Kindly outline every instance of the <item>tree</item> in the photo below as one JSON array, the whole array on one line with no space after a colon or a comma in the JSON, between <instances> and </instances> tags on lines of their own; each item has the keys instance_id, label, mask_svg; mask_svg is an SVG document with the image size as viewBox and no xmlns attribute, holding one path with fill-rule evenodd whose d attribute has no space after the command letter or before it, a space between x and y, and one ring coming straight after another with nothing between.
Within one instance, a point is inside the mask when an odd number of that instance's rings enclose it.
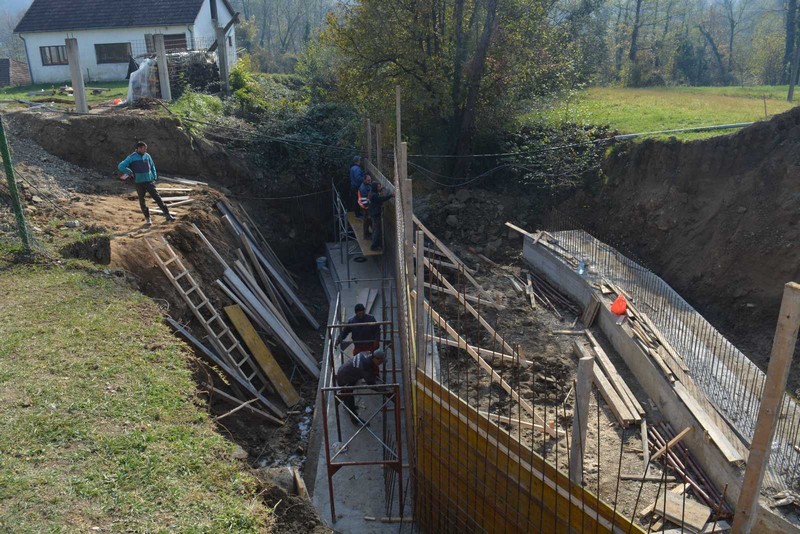
<instances>
[{"instance_id":1,"label":"tree","mask_svg":"<svg viewBox=\"0 0 800 534\"><path fill-rule=\"evenodd\" d=\"M22 61L26 61L24 45L23 41L16 35L12 33L24 14L24 12L19 12L13 13L6 11L0 11L0 57L5 57Z\"/></svg>"},{"instance_id":2,"label":"tree","mask_svg":"<svg viewBox=\"0 0 800 534\"><path fill-rule=\"evenodd\" d=\"M337 49L336 70L342 97L353 102L377 121L391 98L395 84L400 85L404 93L404 125L411 125L416 141L461 156L471 153L479 130L484 134L501 130L532 97L568 85L574 81L574 65L569 56L578 52L567 41L567 18L553 21L553 5L544 0L364 0L356 4L341 2L338 13L329 15L322 41ZM457 164L456 173L465 174L467 167Z\"/></svg>"}]
</instances>

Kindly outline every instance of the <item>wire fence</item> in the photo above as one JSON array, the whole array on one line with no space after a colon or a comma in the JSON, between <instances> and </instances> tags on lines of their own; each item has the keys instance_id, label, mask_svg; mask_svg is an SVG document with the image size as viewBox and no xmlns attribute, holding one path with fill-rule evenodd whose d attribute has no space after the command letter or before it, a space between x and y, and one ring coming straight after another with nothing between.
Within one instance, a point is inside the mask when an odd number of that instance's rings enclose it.
<instances>
[{"instance_id":1,"label":"wire fence","mask_svg":"<svg viewBox=\"0 0 800 534\"><path fill-rule=\"evenodd\" d=\"M643 261L627 251L623 253L620 246L612 246L585 231L578 221L555 210L548 219L544 228L556 237L559 247L586 263L587 277L599 281L605 279L621 287L633 297L641 311L645 311L670 344L682 355L693 379L721 415L748 446L753 436L766 377L763 372L661 278L649 269ZM770 457L768 485L776 486L776 490L800 488L800 411L797 399L785 392Z\"/></svg>"}]
</instances>

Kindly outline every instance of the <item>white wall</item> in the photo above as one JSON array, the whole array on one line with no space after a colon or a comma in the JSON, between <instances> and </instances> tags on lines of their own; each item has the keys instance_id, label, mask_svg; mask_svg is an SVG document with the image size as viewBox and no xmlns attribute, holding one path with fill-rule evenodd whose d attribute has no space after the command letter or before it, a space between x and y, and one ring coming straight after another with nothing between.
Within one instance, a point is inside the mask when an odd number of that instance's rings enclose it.
<instances>
[{"instance_id":1,"label":"white wall","mask_svg":"<svg viewBox=\"0 0 800 534\"><path fill-rule=\"evenodd\" d=\"M202 38L209 39L209 44L215 40L215 32L211 17L210 0L204 0L204 1L195 22L195 30L198 35L207 36ZM231 38L232 46L228 46L228 57L230 67L233 67L237 59L234 27L232 27L225 36ZM232 15L226 8L223 2L218 0L217 3L218 9L219 25L225 27L231 19Z\"/></svg>"},{"instance_id":2,"label":"white wall","mask_svg":"<svg viewBox=\"0 0 800 534\"><path fill-rule=\"evenodd\" d=\"M172 34L185 33L187 38L187 46L204 48L209 46L215 41L215 31L212 23L209 0L204 1L194 24L189 26L173 26L105 29L64 32L23 33L30 65L33 83L58 83L70 80L69 65L43 66L40 50L41 46L64 46L66 38L75 37L78 42L82 71L86 82L122 80L127 76L128 63L112 64L98 64L94 45L131 42L134 56L145 51L145 34ZM236 46L234 30L232 26L226 35L232 38L232 46L228 47L229 65L234 66L236 59ZM223 27L233 18L222 2L218 1L220 23Z\"/></svg>"},{"instance_id":3,"label":"white wall","mask_svg":"<svg viewBox=\"0 0 800 534\"><path fill-rule=\"evenodd\" d=\"M20 35L24 38L30 64L33 83L57 83L70 80L69 65L43 66L40 50L41 46L64 46L66 38L73 37L77 38L82 70L86 82L122 80L126 77L129 63L98 64L94 44L132 43L133 55L145 52L145 34L163 33L168 34L186 33L189 43L189 34L186 26L167 26L169 27L124 28L67 32L25 33Z\"/></svg>"}]
</instances>

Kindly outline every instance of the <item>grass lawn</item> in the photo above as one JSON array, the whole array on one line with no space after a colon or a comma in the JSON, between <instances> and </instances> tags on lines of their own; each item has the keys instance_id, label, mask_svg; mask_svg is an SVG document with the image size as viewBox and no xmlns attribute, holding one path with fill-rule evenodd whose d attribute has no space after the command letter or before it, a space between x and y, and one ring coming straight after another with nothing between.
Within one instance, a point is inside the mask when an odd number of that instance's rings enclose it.
<instances>
[{"instance_id":1,"label":"grass lawn","mask_svg":"<svg viewBox=\"0 0 800 534\"><path fill-rule=\"evenodd\" d=\"M258 497L256 482L231 455L234 445L215 432L206 412L196 401L188 350L162 323L159 310L152 301L105 274L82 269L8 262L9 250L0 248L0 420L0 532L87 532L96 527L103 531L168 532L267 532L270 514Z\"/></svg>"},{"instance_id":2,"label":"grass lawn","mask_svg":"<svg viewBox=\"0 0 800 534\"><path fill-rule=\"evenodd\" d=\"M24 86L0 88L0 101L22 99L20 100L36 101L49 98L60 100L69 100L71 104L55 101L54 105L60 107L74 107L74 96L59 93L57 89L65 85L71 86L71 81L53 84L37 84ZM127 80L108 82L86 82L84 86L94 88L107 88L111 91L104 91L94 95L92 91L87 91L87 101L89 105L112 101L117 98L123 99L127 98L128 86ZM37 95L28 94L37 91Z\"/></svg>"},{"instance_id":3,"label":"grass lawn","mask_svg":"<svg viewBox=\"0 0 800 534\"><path fill-rule=\"evenodd\" d=\"M786 101L788 86L746 87L670 87L637 89L625 88L592 88L582 92L568 102L562 102L549 111L530 113L527 118L545 117L559 120L570 119L593 124L606 124L622 133L637 133L756 121L761 120L786 111L795 105ZM674 135L680 139L687 140L727 134L734 130Z\"/></svg>"}]
</instances>

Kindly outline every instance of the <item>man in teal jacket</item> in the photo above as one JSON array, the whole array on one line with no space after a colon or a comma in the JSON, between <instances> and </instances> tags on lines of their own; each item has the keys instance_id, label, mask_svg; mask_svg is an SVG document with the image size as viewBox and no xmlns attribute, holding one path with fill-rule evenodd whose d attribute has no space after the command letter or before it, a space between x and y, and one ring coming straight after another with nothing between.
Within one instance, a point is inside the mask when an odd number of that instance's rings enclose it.
<instances>
[{"instance_id":1,"label":"man in teal jacket","mask_svg":"<svg viewBox=\"0 0 800 534\"><path fill-rule=\"evenodd\" d=\"M162 211L167 221L174 221L175 217L171 215L155 187L154 183L157 179L157 174L154 162L151 157L147 152L147 146L145 142L140 141L135 144L135 151L118 165L119 170L129 176L133 176L141 210L145 217L145 224L149 226L151 224L150 213L145 201L145 193L149 193L151 197L157 204Z\"/></svg>"}]
</instances>

